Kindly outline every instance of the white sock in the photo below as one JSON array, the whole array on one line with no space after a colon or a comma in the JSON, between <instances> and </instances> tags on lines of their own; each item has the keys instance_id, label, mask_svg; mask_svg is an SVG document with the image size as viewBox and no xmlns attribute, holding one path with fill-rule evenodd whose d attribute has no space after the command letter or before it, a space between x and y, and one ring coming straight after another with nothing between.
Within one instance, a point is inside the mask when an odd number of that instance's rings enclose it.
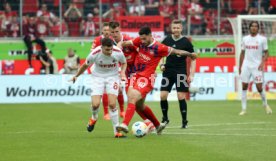
<instances>
[{"instance_id":1,"label":"white sock","mask_svg":"<svg viewBox=\"0 0 276 161\"><path fill-rule=\"evenodd\" d=\"M110 109L109 112L110 118L112 122L114 133L115 135L116 133L116 127L119 123L119 119L118 112L117 108L113 108L115 109Z\"/></svg>"},{"instance_id":2,"label":"white sock","mask_svg":"<svg viewBox=\"0 0 276 161\"><path fill-rule=\"evenodd\" d=\"M91 106L92 112L92 118L93 120L97 120L98 118L98 116L99 108L95 109L92 107Z\"/></svg>"},{"instance_id":3,"label":"white sock","mask_svg":"<svg viewBox=\"0 0 276 161\"><path fill-rule=\"evenodd\" d=\"M267 103L266 94L264 90L263 89L261 93L260 91L260 95L262 99L263 105L265 108L267 105Z\"/></svg>"},{"instance_id":4,"label":"white sock","mask_svg":"<svg viewBox=\"0 0 276 161\"><path fill-rule=\"evenodd\" d=\"M242 110L245 111L247 107L246 108L247 104L247 90L242 90L242 98L241 96L242 101L241 99L242 105Z\"/></svg>"}]
</instances>

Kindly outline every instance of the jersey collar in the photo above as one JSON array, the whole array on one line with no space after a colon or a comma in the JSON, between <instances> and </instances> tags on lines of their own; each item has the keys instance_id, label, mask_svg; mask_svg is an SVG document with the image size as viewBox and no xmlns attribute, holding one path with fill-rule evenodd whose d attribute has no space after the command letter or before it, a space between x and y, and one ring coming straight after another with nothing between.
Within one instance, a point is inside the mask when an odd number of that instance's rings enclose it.
<instances>
[{"instance_id":1,"label":"jersey collar","mask_svg":"<svg viewBox=\"0 0 276 161\"><path fill-rule=\"evenodd\" d=\"M153 38L153 42L146 47L151 47L156 41L153 37L152 40Z\"/></svg>"}]
</instances>

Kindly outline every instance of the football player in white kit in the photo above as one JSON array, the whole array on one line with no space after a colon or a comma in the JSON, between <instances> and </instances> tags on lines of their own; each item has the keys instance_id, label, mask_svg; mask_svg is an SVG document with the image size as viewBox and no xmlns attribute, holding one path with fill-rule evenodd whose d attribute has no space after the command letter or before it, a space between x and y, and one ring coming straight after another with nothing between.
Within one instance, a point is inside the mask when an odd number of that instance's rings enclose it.
<instances>
[{"instance_id":1,"label":"football player in white kit","mask_svg":"<svg viewBox=\"0 0 276 161\"><path fill-rule=\"evenodd\" d=\"M80 67L77 73L71 80L74 83L77 79L90 65L95 64L92 73L92 88L91 86L92 91L91 95L92 99L92 116L89 121L87 128L88 132L92 132L97 121L98 117L98 113L102 95L106 91L108 95L109 103L109 110L110 118L112 122L115 137L117 138L126 137L122 134L117 132L115 127L119 122L118 111L116 107L116 102L118 94L119 89L120 79L118 74L119 70L119 63L121 63L121 67L120 76L122 80L126 80L125 70L127 66L125 57L123 53L119 47L113 46L113 41L109 38L102 38L102 45L95 48L91 52L87 58L85 63Z\"/></svg>"},{"instance_id":2,"label":"football player in white kit","mask_svg":"<svg viewBox=\"0 0 276 161\"><path fill-rule=\"evenodd\" d=\"M246 110L247 92L248 86L250 79L251 75L253 78L253 80L256 85L256 87L261 96L263 104L263 106L267 114L271 114L272 110L271 109L267 103L265 92L263 88L264 76L264 69L265 63L269 55L268 51L267 38L259 34L258 35L259 27L259 23L256 21L252 21L249 26L250 35L243 37L242 42L242 48L240 56L239 71L240 77L241 75L242 85L242 110L239 115L244 115L246 114Z\"/></svg>"}]
</instances>

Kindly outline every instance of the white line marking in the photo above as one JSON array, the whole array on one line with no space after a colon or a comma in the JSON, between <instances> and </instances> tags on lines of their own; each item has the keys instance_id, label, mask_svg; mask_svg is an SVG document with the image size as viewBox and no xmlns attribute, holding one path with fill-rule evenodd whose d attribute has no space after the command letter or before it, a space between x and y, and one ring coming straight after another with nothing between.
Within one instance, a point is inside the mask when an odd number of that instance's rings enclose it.
<instances>
[{"instance_id":1,"label":"white line marking","mask_svg":"<svg viewBox=\"0 0 276 161\"><path fill-rule=\"evenodd\" d=\"M193 125L189 125L189 127L203 127L218 126L225 126L240 125L248 125L253 124L251 125L260 124L269 124L272 122L246 122L244 123L223 123L209 124L205 124ZM165 128L180 128L180 126L168 126Z\"/></svg>"},{"instance_id":2,"label":"white line marking","mask_svg":"<svg viewBox=\"0 0 276 161\"><path fill-rule=\"evenodd\" d=\"M163 132L163 135L196 135L211 136L259 136L266 137L266 136L268 137L273 136L271 137L276 137L276 135L262 134L230 134L218 133L212 134L214 133L185 133L169 132Z\"/></svg>"}]
</instances>

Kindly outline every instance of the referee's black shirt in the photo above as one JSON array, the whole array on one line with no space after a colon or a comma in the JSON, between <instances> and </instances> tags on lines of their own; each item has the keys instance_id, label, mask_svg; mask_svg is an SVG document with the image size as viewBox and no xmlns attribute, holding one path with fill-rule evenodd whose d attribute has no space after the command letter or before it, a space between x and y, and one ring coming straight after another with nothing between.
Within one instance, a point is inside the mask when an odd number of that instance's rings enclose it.
<instances>
[{"instance_id":1,"label":"referee's black shirt","mask_svg":"<svg viewBox=\"0 0 276 161\"><path fill-rule=\"evenodd\" d=\"M187 56L181 56L173 55L169 55L166 60L165 68L165 72L175 71L178 73L186 73L186 60ZM172 35L168 35L162 42L164 44L168 46L172 47L176 49L184 50L192 53L193 52L194 52L193 46L189 40L188 38L182 36L182 37L176 40L175 41L172 37Z\"/></svg>"}]
</instances>

